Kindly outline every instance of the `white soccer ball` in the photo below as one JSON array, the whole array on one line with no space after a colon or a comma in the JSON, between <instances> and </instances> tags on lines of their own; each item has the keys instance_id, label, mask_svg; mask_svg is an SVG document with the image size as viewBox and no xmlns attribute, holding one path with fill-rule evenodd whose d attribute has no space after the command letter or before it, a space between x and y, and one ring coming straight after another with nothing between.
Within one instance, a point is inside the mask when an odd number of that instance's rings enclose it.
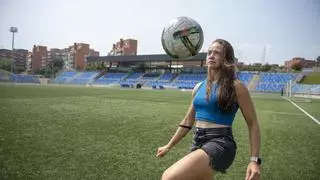
<instances>
[{"instance_id":1,"label":"white soccer ball","mask_svg":"<svg viewBox=\"0 0 320 180\"><path fill-rule=\"evenodd\" d=\"M204 39L203 31L199 23L189 17L185 17L181 16L183 17L178 17L171 20L164 28L162 32L161 38L162 46L164 50L167 54L175 59L183 60L198 54L202 47Z\"/></svg>"}]
</instances>

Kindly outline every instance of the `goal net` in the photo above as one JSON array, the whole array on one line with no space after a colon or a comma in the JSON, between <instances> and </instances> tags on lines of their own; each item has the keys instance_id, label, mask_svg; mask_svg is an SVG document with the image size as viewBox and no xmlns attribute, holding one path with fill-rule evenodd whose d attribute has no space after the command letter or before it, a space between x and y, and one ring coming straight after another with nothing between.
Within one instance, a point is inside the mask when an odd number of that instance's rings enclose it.
<instances>
[{"instance_id":1,"label":"goal net","mask_svg":"<svg viewBox=\"0 0 320 180\"><path fill-rule=\"evenodd\" d=\"M299 101L308 101L311 99L320 99L320 84L299 84L291 80L285 84L284 89L283 96L284 96L292 100Z\"/></svg>"}]
</instances>

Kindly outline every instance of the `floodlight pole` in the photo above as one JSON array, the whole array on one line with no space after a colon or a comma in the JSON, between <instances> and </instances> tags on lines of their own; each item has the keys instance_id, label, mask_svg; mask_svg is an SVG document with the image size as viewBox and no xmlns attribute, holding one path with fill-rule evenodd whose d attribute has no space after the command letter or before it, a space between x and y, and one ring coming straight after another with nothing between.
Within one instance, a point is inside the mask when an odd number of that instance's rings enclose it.
<instances>
[{"instance_id":1,"label":"floodlight pole","mask_svg":"<svg viewBox=\"0 0 320 180\"><path fill-rule=\"evenodd\" d=\"M16 27L10 27L10 31L12 34L12 58L11 69L11 73L15 72L14 71L14 33L17 33L18 32L18 28Z\"/></svg>"}]
</instances>

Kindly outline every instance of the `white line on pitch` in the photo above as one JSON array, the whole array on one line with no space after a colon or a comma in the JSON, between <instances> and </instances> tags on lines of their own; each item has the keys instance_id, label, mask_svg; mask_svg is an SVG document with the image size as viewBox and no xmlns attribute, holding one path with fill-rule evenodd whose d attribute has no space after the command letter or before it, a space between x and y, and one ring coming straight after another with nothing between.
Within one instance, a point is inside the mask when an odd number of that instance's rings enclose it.
<instances>
[{"instance_id":1,"label":"white line on pitch","mask_svg":"<svg viewBox=\"0 0 320 180\"><path fill-rule=\"evenodd\" d=\"M320 125L320 122L314 117L307 112L296 104L286 97L283 97L286 99L296 107L304 113L309 117L315 122L319 125Z\"/></svg>"}]
</instances>

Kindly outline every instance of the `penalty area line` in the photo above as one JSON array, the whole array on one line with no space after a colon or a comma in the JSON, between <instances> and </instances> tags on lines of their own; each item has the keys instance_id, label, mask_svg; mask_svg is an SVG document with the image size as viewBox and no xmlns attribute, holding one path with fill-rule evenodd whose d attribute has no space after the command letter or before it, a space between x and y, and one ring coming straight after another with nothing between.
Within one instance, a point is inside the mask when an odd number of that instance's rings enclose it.
<instances>
[{"instance_id":1,"label":"penalty area line","mask_svg":"<svg viewBox=\"0 0 320 180\"><path fill-rule=\"evenodd\" d=\"M309 117L315 122L319 125L320 125L320 122L314 117L307 112L295 103L286 97L283 97L296 107L304 113Z\"/></svg>"}]
</instances>

